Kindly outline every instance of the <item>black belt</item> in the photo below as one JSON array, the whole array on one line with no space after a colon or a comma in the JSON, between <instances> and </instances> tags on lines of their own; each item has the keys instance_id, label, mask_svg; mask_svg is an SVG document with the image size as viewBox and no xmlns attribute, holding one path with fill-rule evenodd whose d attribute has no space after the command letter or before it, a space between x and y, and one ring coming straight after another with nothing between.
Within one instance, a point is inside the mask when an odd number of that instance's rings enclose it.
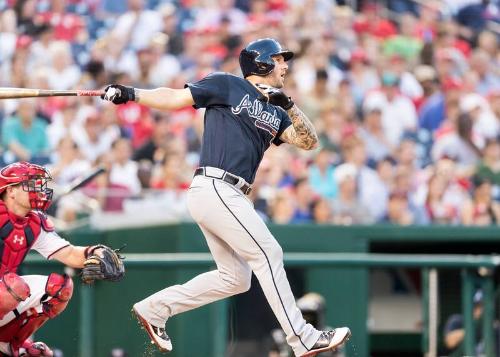
<instances>
[{"instance_id":1,"label":"black belt","mask_svg":"<svg viewBox=\"0 0 500 357\"><path fill-rule=\"evenodd\" d=\"M194 176L202 175L208 177L219 179L232 185L239 189L246 195L250 194L252 187L248 184L246 183L242 185L244 186L238 187L237 185L240 181L239 177L228 172L224 172L223 176L222 177L218 177L210 176L205 173L205 169L204 167L200 167L195 170Z\"/></svg>"}]
</instances>

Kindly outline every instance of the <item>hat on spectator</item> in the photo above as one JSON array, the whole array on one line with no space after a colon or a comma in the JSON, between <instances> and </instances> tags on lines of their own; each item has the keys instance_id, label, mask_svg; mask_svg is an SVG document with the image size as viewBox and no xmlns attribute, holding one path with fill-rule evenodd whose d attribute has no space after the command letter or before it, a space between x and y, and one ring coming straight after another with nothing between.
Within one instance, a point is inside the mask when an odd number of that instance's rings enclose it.
<instances>
[{"instance_id":1,"label":"hat on spectator","mask_svg":"<svg viewBox=\"0 0 500 357\"><path fill-rule=\"evenodd\" d=\"M442 82L442 90L444 91L455 90L459 90L463 89L464 85L462 81L458 78L454 77L446 77Z\"/></svg>"},{"instance_id":2,"label":"hat on spectator","mask_svg":"<svg viewBox=\"0 0 500 357\"><path fill-rule=\"evenodd\" d=\"M485 99L480 95L476 93L470 93L463 97L460 101L459 105L462 112L468 113L475 109L479 108L479 109L483 108L487 105Z\"/></svg>"},{"instance_id":3,"label":"hat on spectator","mask_svg":"<svg viewBox=\"0 0 500 357\"><path fill-rule=\"evenodd\" d=\"M437 75L436 70L432 67L428 65L418 65L414 70L414 75L418 82L433 81L437 79Z\"/></svg>"},{"instance_id":4,"label":"hat on spectator","mask_svg":"<svg viewBox=\"0 0 500 357\"><path fill-rule=\"evenodd\" d=\"M436 59L439 60L443 60L454 61L455 59L455 58L452 52L453 51L448 48L442 48L436 51Z\"/></svg>"},{"instance_id":5,"label":"hat on spectator","mask_svg":"<svg viewBox=\"0 0 500 357\"><path fill-rule=\"evenodd\" d=\"M340 184L349 178L355 179L358 172L358 171L355 165L351 163L345 163L336 167L334 173L334 178L337 184Z\"/></svg>"},{"instance_id":6,"label":"hat on spectator","mask_svg":"<svg viewBox=\"0 0 500 357\"><path fill-rule=\"evenodd\" d=\"M397 75L393 72L389 71L384 71L384 72L382 75L382 82L383 86L388 86L390 87L399 85L399 79Z\"/></svg>"},{"instance_id":7,"label":"hat on spectator","mask_svg":"<svg viewBox=\"0 0 500 357\"><path fill-rule=\"evenodd\" d=\"M368 61L368 59L365 50L361 48L357 48L352 51L350 59L350 63L357 62L362 62L367 63Z\"/></svg>"},{"instance_id":8,"label":"hat on spectator","mask_svg":"<svg viewBox=\"0 0 500 357\"><path fill-rule=\"evenodd\" d=\"M171 16L175 14L176 8L172 3L168 2L169 3L165 3L160 6L159 5L158 11L162 17L167 17Z\"/></svg>"},{"instance_id":9,"label":"hat on spectator","mask_svg":"<svg viewBox=\"0 0 500 357\"><path fill-rule=\"evenodd\" d=\"M333 16L339 18L351 18L354 14L351 8L347 6L343 5L345 6L335 6L333 10Z\"/></svg>"}]
</instances>

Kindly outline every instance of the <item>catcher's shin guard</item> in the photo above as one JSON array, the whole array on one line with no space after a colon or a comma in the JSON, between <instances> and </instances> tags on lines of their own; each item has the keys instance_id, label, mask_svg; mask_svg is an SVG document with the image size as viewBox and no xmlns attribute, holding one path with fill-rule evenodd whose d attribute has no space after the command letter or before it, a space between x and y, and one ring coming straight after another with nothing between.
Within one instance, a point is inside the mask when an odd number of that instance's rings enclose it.
<instances>
[{"instance_id":1,"label":"catcher's shin guard","mask_svg":"<svg viewBox=\"0 0 500 357\"><path fill-rule=\"evenodd\" d=\"M0 328L0 341L6 342L10 342L14 356L18 353L19 349L28 338L48 320L60 314L66 307L73 292L73 283L70 277L66 275L62 275L55 273L51 273L48 277L45 289L47 295L42 298L42 313L37 312L34 308L26 311L20 314L13 320L6 325ZM50 298L48 301L43 300Z\"/></svg>"},{"instance_id":2,"label":"catcher's shin guard","mask_svg":"<svg viewBox=\"0 0 500 357\"><path fill-rule=\"evenodd\" d=\"M66 274L62 275L55 273L51 273L48 278L47 283L45 289L46 293L53 298L43 303L43 311L49 318L53 318L62 312L66 307L70 300L72 296L73 290L73 282L71 278Z\"/></svg>"},{"instance_id":3,"label":"catcher's shin guard","mask_svg":"<svg viewBox=\"0 0 500 357\"><path fill-rule=\"evenodd\" d=\"M15 309L19 303L27 299L30 295L30 289L28 285L21 277L14 273L5 273L0 279L0 320L6 314L11 311Z\"/></svg>"}]
</instances>

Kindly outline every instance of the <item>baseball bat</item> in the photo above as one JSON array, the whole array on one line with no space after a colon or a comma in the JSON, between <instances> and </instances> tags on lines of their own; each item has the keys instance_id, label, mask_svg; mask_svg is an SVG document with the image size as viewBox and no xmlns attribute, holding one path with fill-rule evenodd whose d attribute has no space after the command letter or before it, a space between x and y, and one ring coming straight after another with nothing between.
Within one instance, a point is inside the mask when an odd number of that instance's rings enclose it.
<instances>
[{"instance_id":1,"label":"baseball bat","mask_svg":"<svg viewBox=\"0 0 500 357\"><path fill-rule=\"evenodd\" d=\"M20 88L16 88L0 87L0 99L14 99L19 98L42 97L65 96L99 96L104 95L105 92L102 90L50 90L40 89Z\"/></svg>"},{"instance_id":2,"label":"baseball bat","mask_svg":"<svg viewBox=\"0 0 500 357\"><path fill-rule=\"evenodd\" d=\"M87 175L73 182L70 186L65 189L53 200L53 204L58 201L58 200L64 196L69 194L85 186L86 185L96 177L101 174L105 172L106 172L106 168L102 167L99 167Z\"/></svg>"}]
</instances>

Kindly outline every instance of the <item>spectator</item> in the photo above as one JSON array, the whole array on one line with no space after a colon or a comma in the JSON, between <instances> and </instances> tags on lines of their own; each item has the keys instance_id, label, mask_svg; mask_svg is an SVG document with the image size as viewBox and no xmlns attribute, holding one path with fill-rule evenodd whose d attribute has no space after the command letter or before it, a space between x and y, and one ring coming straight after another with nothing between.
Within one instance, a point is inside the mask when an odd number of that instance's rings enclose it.
<instances>
[{"instance_id":1,"label":"spectator","mask_svg":"<svg viewBox=\"0 0 500 357\"><path fill-rule=\"evenodd\" d=\"M6 119L3 123L2 128L2 144L6 151L4 155L4 159L6 163L11 163L15 161L29 161L34 163L43 164L47 163L48 159L49 142L46 133L46 122L39 118L36 113L36 101L33 99L24 99L19 101L19 106L16 115Z\"/></svg>"},{"instance_id":2,"label":"spectator","mask_svg":"<svg viewBox=\"0 0 500 357\"><path fill-rule=\"evenodd\" d=\"M294 194L296 203L294 213L292 218L291 223L310 223L312 219L311 205L314 199L313 193L307 179L303 178L299 178L294 184Z\"/></svg>"},{"instance_id":3,"label":"spectator","mask_svg":"<svg viewBox=\"0 0 500 357\"><path fill-rule=\"evenodd\" d=\"M146 9L145 8L144 0L128 0L128 11L119 17L112 31L112 34L114 38L126 39L123 44L128 44L132 50L140 50L146 48L150 42L153 35L161 30L161 18L158 12Z\"/></svg>"},{"instance_id":4,"label":"spectator","mask_svg":"<svg viewBox=\"0 0 500 357\"><path fill-rule=\"evenodd\" d=\"M460 114L456 120L456 122L451 123L452 127L450 131L438 139L434 145L432 152L432 156L434 160L443 157L448 157L454 159L458 164L468 168L473 167L477 164L479 158L480 152L476 145L474 144L472 136L472 121L470 116L466 114Z\"/></svg>"},{"instance_id":5,"label":"spectator","mask_svg":"<svg viewBox=\"0 0 500 357\"><path fill-rule=\"evenodd\" d=\"M338 166L335 171L335 177L339 190L337 198L332 200L332 205L333 223L341 225L364 224L372 223L373 219L368 210L358 199L358 183L357 178L359 173L357 167L351 163L346 163Z\"/></svg>"},{"instance_id":6,"label":"spectator","mask_svg":"<svg viewBox=\"0 0 500 357\"><path fill-rule=\"evenodd\" d=\"M89 161L83 160L76 144L70 136L66 136L61 139L56 148L56 152L53 156L52 164L48 166L54 180L56 193L59 190L63 190L71 184L74 180L85 176L92 170ZM85 211L85 204L88 200L86 196L81 192L78 191L62 197L57 203L57 207L50 208L56 212L56 216L67 223L73 222L77 219L78 215Z\"/></svg>"},{"instance_id":7,"label":"spectator","mask_svg":"<svg viewBox=\"0 0 500 357\"><path fill-rule=\"evenodd\" d=\"M332 223L332 209L330 203L327 199L323 198L318 198L312 203L311 207L312 217L314 223L319 224L328 224Z\"/></svg>"},{"instance_id":8,"label":"spectator","mask_svg":"<svg viewBox=\"0 0 500 357\"><path fill-rule=\"evenodd\" d=\"M98 157L106 153L110 150L113 141L117 138L116 133L108 131L104 131L104 126L99 114L97 111L91 108L84 108L81 113L83 123L73 125L71 129L71 135L77 144L85 159L92 163L95 162Z\"/></svg>"},{"instance_id":9,"label":"spectator","mask_svg":"<svg viewBox=\"0 0 500 357\"><path fill-rule=\"evenodd\" d=\"M275 196L271 203L270 212L270 217L273 222L279 224L287 224L291 222L294 215L294 211L295 209L293 200L291 194L288 190L282 190Z\"/></svg>"},{"instance_id":10,"label":"spectator","mask_svg":"<svg viewBox=\"0 0 500 357\"><path fill-rule=\"evenodd\" d=\"M373 92L368 94L365 99L363 105L364 111L372 110L376 108L380 109L382 113L382 123L388 142L392 145L397 145L405 132L415 131L417 126L417 117L414 105L411 100L399 93L399 88L400 78L393 72L385 71L382 76L382 88L378 91Z\"/></svg>"},{"instance_id":11,"label":"spectator","mask_svg":"<svg viewBox=\"0 0 500 357\"><path fill-rule=\"evenodd\" d=\"M388 202L387 214L382 221L387 223L399 225L409 225L415 223L415 218L409 207L407 193L395 191L390 194Z\"/></svg>"},{"instance_id":12,"label":"spectator","mask_svg":"<svg viewBox=\"0 0 500 357\"><path fill-rule=\"evenodd\" d=\"M458 213L455 207L448 202L445 201L444 198L447 186L447 182L445 178L439 175L432 175L428 183L428 190L425 205L426 214L430 222L437 224L451 224L456 223L458 217Z\"/></svg>"},{"instance_id":13,"label":"spectator","mask_svg":"<svg viewBox=\"0 0 500 357\"><path fill-rule=\"evenodd\" d=\"M450 103L456 104L459 100L462 91L463 83L459 80L450 78L446 78L442 84L442 92L437 92L430 96L427 100L422 103L419 115L419 127L425 129L432 133L433 132L440 127L446 116L446 109Z\"/></svg>"},{"instance_id":14,"label":"spectator","mask_svg":"<svg viewBox=\"0 0 500 357\"><path fill-rule=\"evenodd\" d=\"M48 76L50 89L66 90L70 89L74 89L79 80L81 75L80 70L73 62L69 45L67 42L57 41L51 44L49 50L49 55L51 59L52 65L45 69Z\"/></svg>"},{"instance_id":15,"label":"spectator","mask_svg":"<svg viewBox=\"0 0 500 357\"><path fill-rule=\"evenodd\" d=\"M364 209L368 209L367 222L372 219L379 220L385 213L388 194L386 188L375 171L366 165L366 152L364 144L358 137L352 135L344 139L342 146L342 152L345 163L354 165L356 173L356 182L354 191L357 195L356 200L356 205L358 205L357 201L359 198L359 203ZM348 183L346 195L350 198L351 191ZM349 173L352 173L351 169L347 169ZM345 176L345 173L340 176ZM340 195L340 186L339 193Z\"/></svg>"},{"instance_id":16,"label":"spectator","mask_svg":"<svg viewBox=\"0 0 500 357\"><path fill-rule=\"evenodd\" d=\"M152 177L150 187L159 190L186 190L189 188L190 182L186 180L185 173L189 171L189 168L180 155L174 155L166 156L160 169L155 176Z\"/></svg>"},{"instance_id":17,"label":"spectator","mask_svg":"<svg viewBox=\"0 0 500 357\"><path fill-rule=\"evenodd\" d=\"M477 177L486 181L490 181L493 186L492 196L498 201L500 198L500 143L499 139L488 139L482 151L482 159L477 168L476 173Z\"/></svg>"},{"instance_id":18,"label":"spectator","mask_svg":"<svg viewBox=\"0 0 500 357\"><path fill-rule=\"evenodd\" d=\"M131 144L129 140L125 138L118 138L112 145L112 161L109 180L111 184L119 185L127 188L132 195L138 195L141 190L141 185L138 176L138 166L136 162L131 160L132 150Z\"/></svg>"},{"instance_id":19,"label":"spectator","mask_svg":"<svg viewBox=\"0 0 500 357\"><path fill-rule=\"evenodd\" d=\"M500 204L492 200L491 193L492 189L492 185L490 181L474 176L472 179L473 192L471 200L466 202L465 203L462 210L462 224L467 225L475 225L479 226L494 225L498 225L500 222Z\"/></svg>"},{"instance_id":20,"label":"spectator","mask_svg":"<svg viewBox=\"0 0 500 357\"><path fill-rule=\"evenodd\" d=\"M335 197L337 193L336 183L334 177L333 155L329 150L322 148L317 154L314 159L314 163L309 168L309 182L310 186L315 193L325 198L331 199Z\"/></svg>"},{"instance_id":21,"label":"spectator","mask_svg":"<svg viewBox=\"0 0 500 357\"><path fill-rule=\"evenodd\" d=\"M365 145L369 161L375 162L389 155L392 151L392 144L388 141L382 125L382 112L380 108L375 107L364 111L362 125L358 132Z\"/></svg>"}]
</instances>

